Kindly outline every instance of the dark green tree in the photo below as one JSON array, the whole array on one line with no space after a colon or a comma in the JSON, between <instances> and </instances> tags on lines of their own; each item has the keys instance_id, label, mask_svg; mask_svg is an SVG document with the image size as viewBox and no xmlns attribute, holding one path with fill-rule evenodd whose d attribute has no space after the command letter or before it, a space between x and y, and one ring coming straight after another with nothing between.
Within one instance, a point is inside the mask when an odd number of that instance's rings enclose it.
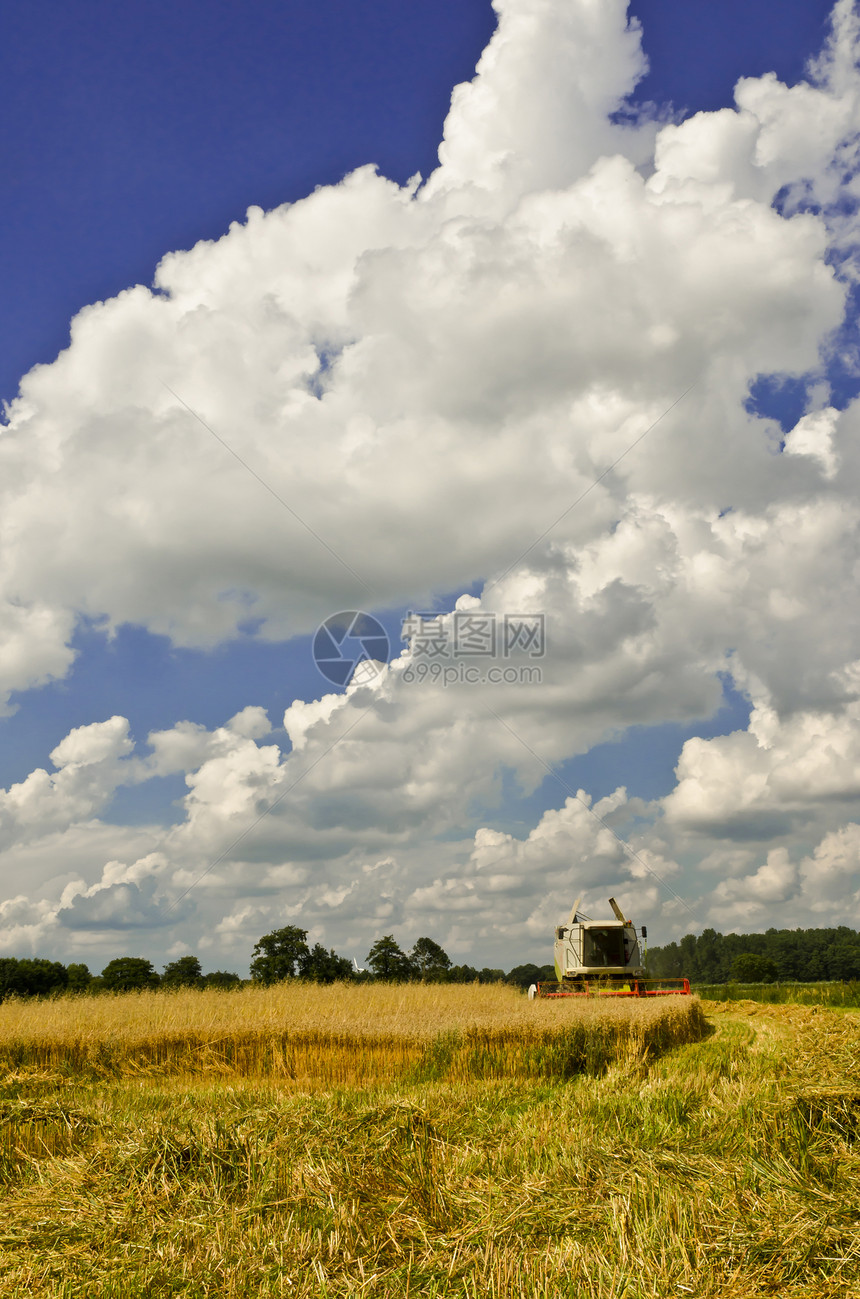
<instances>
[{"instance_id":1,"label":"dark green tree","mask_svg":"<svg viewBox=\"0 0 860 1299\"><path fill-rule=\"evenodd\" d=\"M699 938L695 946L695 978L704 983L716 983L725 981L730 976L730 959L723 936L715 932L713 928L705 928Z\"/></svg>"},{"instance_id":2,"label":"dark green tree","mask_svg":"<svg viewBox=\"0 0 860 1299\"><path fill-rule=\"evenodd\" d=\"M754 953L742 953L734 958L731 967L730 976L733 981L743 983L773 982L778 977L778 969L776 963L769 957Z\"/></svg>"},{"instance_id":3,"label":"dark green tree","mask_svg":"<svg viewBox=\"0 0 860 1299\"><path fill-rule=\"evenodd\" d=\"M688 934L681 939L678 945L682 975L692 980L700 980L699 964L696 959L697 941L696 935Z\"/></svg>"},{"instance_id":4,"label":"dark green tree","mask_svg":"<svg viewBox=\"0 0 860 1299\"><path fill-rule=\"evenodd\" d=\"M236 974L231 972L221 971L213 971L204 976L204 983L206 987L225 989L237 987L241 985L241 978Z\"/></svg>"},{"instance_id":5,"label":"dark green tree","mask_svg":"<svg viewBox=\"0 0 860 1299\"><path fill-rule=\"evenodd\" d=\"M16 958L4 957L0 959L0 1001L10 996L27 996L27 982L25 974L20 968L21 962Z\"/></svg>"},{"instance_id":6,"label":"dark green tree","mask_svg":"<svg viewBox=\"0 0 860 1299\"><path fill-rule=\"evenodd\" d=\"M103 986L107 991L120 992L153 988L159 985L159 977L151 962L143 958L124 957L112 960L103 970L101 976Z\"/></svg>"},{"instance_id":7,"label":"dark green tree","mask_svg":"<svg viewBox=\"0 0 860 1299\"><path fill-rule=\"evenodd\" d=\"M65 966L58 962L53 962L43 958L7 958L0 958L0 1000L9 996L44 996L64 989L68 982L68 973Z\"/></svg>"},{"instance_id":8,"label":"dark green tree","mask_svg":"<svg viewBox=\"0 0 860 1299\"><path fill-rule=\"evenodd\" d=\"M161 987L202 987L204 982L202 970L199 959L192 955L186 955L166 965L161 980Z\"/></svg>"},{"instance_id":9,"label":"dark green tree","mask_svg":"<svg viewBox=\"0 0 860 1299\"><path fill-rule=\"evenodd\" d=\"M735 959L747 955L766 958L774 962L779 980L806 982L827 979L847 980L860 978L860 934L845 925L836 928L781 930L770 928L763 934L721 934L706 929L700 937L688 934L679 942L649 949L648 970L656 977L677 977L685 975L697 983L722 983L732 977Z\"/></svg>"},{"instance_id":10,"label":"dark green tree","mask_svg":"<svg viewBox=\"0 0 860 1299\"><path fill-rule=\"evenodd\" d=\"M676 942L672 942L663 947L648 948L647 967L650 975L655 978L684 978L683 957Z\"/></svg>"},{"instance_id":11,"label":"dark green tree","mask_svg":"<svg viewBox=\"0 0 860 1299\"><path fill-rule=\"evenodd\" d=\"M550 965L538 966L532 963L528 963L513 968L507 976L507 982L525 989L533 983L546 980L552 980L556 978L555 967Z\"/></svg>"},{"instance_id":12,"label":"dark green tree","mask_svg":"<svg viewBox=\"0 0 860 1299\"><path fill-rule=\"evenodd\" d=\"M307 958L309 951L306 941L307 931L294 926L286 926L262 937L255 945L250 968L252 980L268 985L296 976L302 960Z\"/></svg>"},{"instance_id":13,"label":"dark green tree","mask_svg":"<svg viewBox=\"0 0 860 1299\"><path fill-rule=\"evenodd\" d=\"M827 973L829 978L844 981L860 979L860 945L841 935L837 940L828 947L826 954Z\"/></svg>"},{"instance_id":14,"label":"dark green tree","mask_svg":"<svg viewBox=\"0 0 860 1299\"><path fill-rule=\"evenodd\" d=\"M350 960L340 957L333 949L327 950L318 942L299 963L299 974L303 977L319 983L331 983L350 979L353 975L353 967Z\"/></svg>"},{"instance_id":15,"label":"dark green tree","mask_svg":"<svg viewBox=\"0 0 860 1299\"><path fill-rule=\"evenodd\" d=\"M442 947L433 940L427 937L419 937L414 945L409 957L418 974L422 981L429 981L438 982L443 980L452 966L452 962Z\"/></svg>"},{"instance_id":16,"label":"dark green tree","mask_svg":"<svg viewBox=\"0 0 860 1299\"><path fill-rule=\"evenodd\" d=\"M393 982L404 982L414 977L416 970L409 957L402 950L391 934L376 940L366 958L369 967L377 979Z\"/></svg>"},{"instance_id":17,"label":"dark green tree","mask_svg":"<svg viewBox=\"0 0 860 1299\"><path fill-rule=\"evenodd\" d=\"M24 958L19 961L19 969L26 986L26 995L37 996L44 996L64 990L68 983L68 972L65 966L58 962L51 961L45 958Z\"/></svg>"},{"instance_id":18,"label":"dark green tree","mask_svg":"<svg viewBox=\"0 0 860 1299\"><path fill-rule=\"evenodd\" d=\"M80 963L72 963L67 967L68 977L68 991L81 992L87 991L90 987L92 980L92 976L86 964Z\"/></svg>"}]
</instances>

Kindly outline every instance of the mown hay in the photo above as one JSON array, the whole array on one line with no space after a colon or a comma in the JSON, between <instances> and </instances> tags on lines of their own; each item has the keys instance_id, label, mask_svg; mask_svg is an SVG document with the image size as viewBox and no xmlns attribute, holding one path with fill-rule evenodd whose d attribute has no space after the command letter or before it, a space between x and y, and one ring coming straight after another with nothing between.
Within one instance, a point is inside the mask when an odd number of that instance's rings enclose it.
<instances>
[{"instance_id":1,"label":"mown hay","mask_svg":"<svg viewBox=\"0 0 860 1299\"><path fill-rule=\"evenodd\" d=\"M681 1046L629 1069L623 1057L596 1077L410 1082L379 1075L370 1087L300 1091L266 1079L89 1080L59 1072L24 1070L0 1079L0 1120L6 1123L0 1232L0 1298L113 1299L259 1299L602 1299L775 1299L854 1299L860 1292L860 1178L856 1119L860 1094L860 1016L759 1006L719 1012L708 1040ZM605 1015L600 1005L572 1015Z\"/></svg>"}]
</instances>

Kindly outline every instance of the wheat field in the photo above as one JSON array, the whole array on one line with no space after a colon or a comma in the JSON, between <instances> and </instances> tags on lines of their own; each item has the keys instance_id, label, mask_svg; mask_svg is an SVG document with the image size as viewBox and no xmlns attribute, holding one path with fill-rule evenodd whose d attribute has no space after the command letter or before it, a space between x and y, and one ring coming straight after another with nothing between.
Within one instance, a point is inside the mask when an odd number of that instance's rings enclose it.
<instances>
[{"instance_id":1,"label":"wheat field","mask_svg":"<svg viewBox=\"0 0 860 1299\"><path fill-rule=\"evenodd\" d=\"M303 1086L360 1083L380 1077L449 1078L571 1075L597 1071L622 1055L643 1056L701 1036L703 1023L699 1002L693 998L529 1000L515 989L502 985L319 985L291 982L236 991L149 991L97 997L68 996L42 1002L9 1000L0 1005L0 1068L58 1068L90 1076L163 1075L273 1076Z\"/></svg>"},{"instance_id":2,"label":"wheat field","mask_svg":"<svg viewBox=\"0 0 860 1299\"><path fill-rule=\"evenodd\" d=\"M592 1074L417 1080L381 1072L368 1084L302 1088L282 1076L98 1076L29 1064L0 1074L0 1297L49 1299L260 1299L660 1299L688 1295L703 1299L853 1299L860 1291L860 1016L810 1008L710 1003L706 1038L656 1050L622 1053ZM124 1021L129 1041L143 1041L154 1026L194 1025L194 1004L99 1003L78 1034L113 1031ZM421 1035L419 990L372 989L394 1025ZM3 1032L32 1042L35 1006L4 1006ZM550 1010L508 1000L470 1002L465 1024L488 1026L480 1012ZM83 1003L42 1004L72 1041ZM451 1032L451 1006L442 990L428 989L436 1030ZM210 1026L230 1024L230 1010L201 1000ZM260 1015L288 1002L259 1000ZM361 1025L372 1041L374 1022Z\"/></svg>"}]
</instances>

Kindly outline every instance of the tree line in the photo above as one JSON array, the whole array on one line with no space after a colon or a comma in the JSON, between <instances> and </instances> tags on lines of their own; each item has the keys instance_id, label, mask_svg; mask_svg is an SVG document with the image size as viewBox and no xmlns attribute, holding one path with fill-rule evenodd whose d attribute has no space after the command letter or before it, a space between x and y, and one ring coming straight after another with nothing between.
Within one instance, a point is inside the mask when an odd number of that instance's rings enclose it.
<instances>
[{"instance_id":1,"label":"tree line","mask_svg":"<svg viewBox=\"0 0 860 1299\"><path fill-rule=\"evenodd\" d=\"M237 974L218 970L204 975L198 958L188 955L167 964L160 976L149 960L137 957L121 957L109 962L99 975L93 975L85 963L72 963L66 966L60 962L42 958L21 959L9 957L0 958L0 1000L9 996L42 996L64 992L117 992L159 987L172 988L187 986L202 987L224 987L239 986L242 982Z\"/></svg>"},{"instance_id":2,"label":"tree line","mask_svg":"<svg viewBox=\"0 0 860 1299\"><path fill-rule=\"evenodd\" d=\"M780 930L772 928L763 933L742 935L731 933L724 935L709 927L698 936L687 934L680 941L649 949L647 959L648 973L655 977L688 977L693 983L720 984L731 982L814 982L827 980L848 981L860 979L860 933L845 926L835 928Z\"/></svg>"},{"instance_id":3,"label":"tree line","mask_svg":"<svg viewBox=\"0 0 860 1299\"><path fill-rule=\"evenodd\" d=\"M320 983L355 981L481 983L503 982L523 988L536 981L555 978L553 965L522 964L508 970L453 963L443 948L430 937L421 937L405 952L390 933L376 940L365 958L364 970L321 944L307 945L308 930L288 925L263 936L254 946L248 981L233 972L218 970L204 975L199 958L188 954L166 964L160 975L150 961L141 957L123 956L110 961L99 974L92 974L84 963L64 964L44 958L0 958L0 998L55 995L66 991L79 993L120 992L151 988L237 988L249 982L269 985L292 977ZM656 978L685 977L698 984L721 984L729 982L803 982L860 980L860 933L844 926L827 929L768 930L762 934L721 934L710 928L698 936L689 933L678 942L650 948L647 958L648 975Z\"/></svg>"},{"instance_id":4,"label":"tree line","mask_svg":"<svg viewBox=\"0 0 860 1299\"><path fill-rule=\"evenodd\" d=\"M454 964L440 945L428 937L419 938L407 953L390 934L376 940L368 953L364 970L319 942L310 947L307 942L308 931L295 926L285 926L261 937L254 947L250 967L250 981L226 970L204 974L198 957L185 955L165 965L160 975L151 961L141 957L123 956L110 961L99 974L92 974L85 963L64 964L43 958L0 958L0 1001L7 997L49 996L67 992L97 994L160 988L237 988L250 982L268 985L293 978L322 983L353 981L487 983L503 981L523 988L538 979L554 978L553 966L519 965L506 974L504 970Z\"/></svg>"}]
</instances>

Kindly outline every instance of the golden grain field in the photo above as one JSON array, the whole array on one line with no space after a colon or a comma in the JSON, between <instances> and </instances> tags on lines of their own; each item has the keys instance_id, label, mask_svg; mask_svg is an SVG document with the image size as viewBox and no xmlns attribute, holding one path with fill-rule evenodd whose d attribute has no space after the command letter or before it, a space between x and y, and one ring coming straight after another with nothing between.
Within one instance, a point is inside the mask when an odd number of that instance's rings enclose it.
<instances>
[{"instance_id":1,"label":"golden grain field","mask_svg":"<svg viewBox=\"0 0 860 1299\"><path fill-rule=\"evenodd\" d=\"M290 982L267 988L251 986L238 991L150 991L98 997L69 996L42 1002L9 1000L0 1005L0 1068L57 1068L99 1076L154 1074L272 1076L304 1086L342 1084L396 1076L449 1079L577 1074L596 1071L623 1054L640 1057L701 1036L703 1021L698 1001L692 998L528 1001L518 990L502 985L318 985Z\"/></svg>"},{"instance_id":2,"label":"golden grain field","mask_svg":"<svg viewBox=\"0 0 860 1299\"><path fill-rule=\"evenodd\" d=\"M860 1279L860 1015L803 1008L736 1004L704 1007L710 1021L705 1039L641 1054L623 1054L592 1074L417 1080L380 1071L367 1085L300 1087L286 1076L96 1076L59 1067L0 1070L0 1299L260 1299L676 1299L856 1299ZM160 1004L143 999L94 1006L88 1024L79 1016L88 1003L44 1004L71 1042L76 1032L104 1041L124 1023L127 1043L142 1042L157 1028L200 1031L195 1005L226 1032L232 1011L206 1000ZM421 1036L421 989L373 989L392 1026ZM516 1017L528 1004L481 997L458 1021L488 1031L506 1003ZM453 1005L442 990L426 989L439 1035L451 1032ZM3 1029L32 1044L35 1019L8 1005ZM561 1012L598 1026L609 1007L599 1004ZM301 1003L261 997L259 1015ZM363 1041L373 1042L374 1022L366 1021Z\"/></svg>"}]
</instances>

